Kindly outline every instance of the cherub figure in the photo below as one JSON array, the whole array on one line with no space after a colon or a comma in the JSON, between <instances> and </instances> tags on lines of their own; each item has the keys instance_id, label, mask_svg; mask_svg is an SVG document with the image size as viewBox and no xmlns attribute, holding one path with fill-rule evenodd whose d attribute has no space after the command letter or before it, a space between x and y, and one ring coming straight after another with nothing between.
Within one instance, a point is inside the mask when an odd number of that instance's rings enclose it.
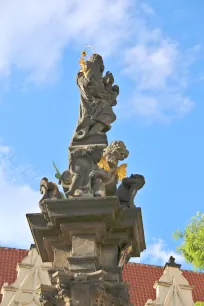
<instances>
[{"instance_id":1,"label":"cherub figure","mask_svg":"<svg viewBox=\"0 0 204 306\"><path fill-rule=\"evenodd\" d=\"M93 190L93 195L97 197L100 196L110 196L115 195L117 190L116 186L118 182L123 179L126 175L126 170L127 164L123 164L118 166L119 161L121 161L128 157L129 152L126 148L125 144L121 141L113 141L108 147L104 149L102 157L98 164L90 174L92 190Z\"/></svg>"}]
</instances>

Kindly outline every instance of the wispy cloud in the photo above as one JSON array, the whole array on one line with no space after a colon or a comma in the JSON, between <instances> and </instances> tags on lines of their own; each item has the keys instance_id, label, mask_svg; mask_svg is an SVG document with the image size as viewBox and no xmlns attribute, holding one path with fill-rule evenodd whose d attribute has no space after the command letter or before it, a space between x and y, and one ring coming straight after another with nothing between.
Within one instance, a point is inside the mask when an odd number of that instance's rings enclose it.
<instances>
[{"instance_id":1,"label":"wispy cloud","mask_svg":"<svg viewBox=\"0 0 204 306\"><path fill-rule=\"evenodd\" d=\"M11 72L13 66L26 71L30 73L31 78L37 81L42 81L48 78L51 72L55 70L61 59L64 50L67 45L80 45L93 44L96 49L103 53L109 54L113 51L126 40L127 34L131 29L129 19L129 10L132 4L132 0L116 0L113 2L106 0L100 0L96 1L88 0L84 3L78 0L52 0L48 1L30 0L29 3L25 0L19 0L17 4L15 0L8 0L0 2L0 75L8 76Z\"/></svg>"},{"instance_id":2,"label":"wispy cloud","mask_svg":"<svg viewBox=\"0 0 204 306\"><path fill-rule=\"evenodd\" d=\"M148 12L144 11L144 13L139 16L137 20L136 42L133 46L126 50L124 58L124 65L125 67L123 72L133 80L135 84L134 98L132 98L131 103L132 107L131 112L155 120L168 121L172 119L183 117L193 109L195 102L185 93L193 81L190 70L191 66L197 59L201 47L198 45L186 50L182 50L179 42L172 39L163 33L162 29L157 26L157 18L156 14L150 17Z\"/></svg>"},{"instance_id":3,"label":"wispy cloud","mask_svg":"<svg viewBox=\"0 0 204 306\"><path fill-rule=\"evenodd\" d=\"M172 256L176 258L176 262L180 264L184 264L185 263L185 259L178 253L173 250L169 249L165 243L162 239L155 239L157 238L153 239L153 243L151 243L147 245L147 249L142 253L140 258L132 258L131 261L134 262L142 263L146 263L154 265L164 265L169 260L170 256Z\"/></svg>"},{"instance_id":4,"label":"wispy cloud","mask_svg":"<svg viewBox=\"0 0 204 306\"><path fill-rule=\"evenodd\" d=\"M190 67L198 57L199 45L189 50L182 49L179 43L164 33L159 25L157 14L147 1L139 0L117 0L113 1L103 0L94 1L88 0L84 3L78 0L52 0L48 1L30 0L28 4L27 0L19 0L17 4L15 0L0 1L0 77L6 77L10 75L14 67L26 72L31 80L37 82L47 81L54 76L58 69L66 47L81 48L88 44L93 45L98 52L104 55L114 55L121 59L120 63L125 74L134 81L131 103L132 108L131 113L153 120L167 121L185 116L193 109L195 103L191 97L186 94L191 78Z\"/></svg>"},{"instance_id":5,"label":"wispy cloud","mask_svg":"<svg viewBox=\"0 0 204 306\"><path fill-rule=\"evenodd\" d=\"M0 154L5 155L3 154L8 154L10 152L10 148L8 146L4 145L1 145L0 143Z\"/></svg>"},{"instance_id":6,"label":"wispy cloud","mask_svg":"<svg viewBox=\"0 0 204 306\"><path fill-rule=\"evenodd\" d=\"M29 212L39 212L38 203L40 197L39 193L31 188L22 178L25 177L25 172L27 172L28 167L20 166L13 160L15 156L12 149L5 145L0 145L0 230L1 234L0 241L0 245L7 246L13 246L29 248L30 242L31 244L33 240L26 220L25 214Z\"/></svg>"}]
</instances>

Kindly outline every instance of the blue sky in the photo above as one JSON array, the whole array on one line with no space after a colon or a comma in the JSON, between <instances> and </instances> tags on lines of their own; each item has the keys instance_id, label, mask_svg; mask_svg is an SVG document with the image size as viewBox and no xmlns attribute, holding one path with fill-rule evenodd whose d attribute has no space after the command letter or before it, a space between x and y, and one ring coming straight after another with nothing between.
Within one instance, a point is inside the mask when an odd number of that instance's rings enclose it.
<instances>
[{"instance_id":1,"label":"blue sky","mask_svg":"<svg viewBox=\"0 0 204 306\"><path fill-rule=\"evenodd\" d=\"M51 0L44 2L38 0L20 1L8 0L0 2L0 233L0 245L28 249L32 240L25 216L26 212L38 212L39 190L39 182L42 176L47 176L50 180L54 179L53 159L61 171L67 167L68 159L67 149L77 122L79 106L79 94L76 84L76 74L79 68L78 63L81 51L88 44L92 45L98 53L104 56L106 69L113 72L116 82L120 87L120 94L116 108L117 120L108 134L109 142L113 140L123 140L130 151L128 161L128 174L139 173L145 176L146 184L136 198L135 204L142 208L147 247L147 251L143 253L141 261L145 263L163 265L171 254L175 255L184 268L192 268L185 264L181 256L175 253L176 244L171 237L173 232L178 228L183 229L191 217L198 211L203 211L203 191L204 149L203 140L204 122L203 118L204 110L204 37L202 32L204 5L203 1L197 0L195 5L192 1L158 0L145 1L127 0L116 0L112 2L107 0L88 0L83 2L76 0Z\"/></svg>"}]
</instances>

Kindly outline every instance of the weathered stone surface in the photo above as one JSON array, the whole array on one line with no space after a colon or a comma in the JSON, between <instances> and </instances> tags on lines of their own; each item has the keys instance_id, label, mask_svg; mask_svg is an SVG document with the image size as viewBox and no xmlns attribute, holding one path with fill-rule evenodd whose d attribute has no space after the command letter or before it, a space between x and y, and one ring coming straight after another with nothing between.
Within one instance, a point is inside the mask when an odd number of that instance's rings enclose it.
<instances>
[{"instance_id":1,"label":"weathered stone surface","mask_svg":"<svg viewBox=\"0 0 204 306\"><path fill-rule=\"evenodd\" d=\"M27 218L35 241L43 261L54 261L54 256L53 249L56 248L72 246L73 235L83 233L91 235L96 235L97 249L97 254L100 254L102 245L111 244L119 245L120 246L129 242L132 241L133 247L133 256L140 256L140 253L145 249L145 245L143 228L141 212L140 208L121 209L119 203L118 197L108 197L104 198L92 198L90 199L76 198L64 200L52 201L44 201L45 210L52 226L48 226L46 222L41 214L27 214Z\"/></svg>"},{"instance_id":2,"label":"weathered stone surface","mask_svg":"<svg viewBox=\"0 0 204 306\"><path fill-rule=\"evenodd\" d=\"M44 304L48 306L59 305L64 305L93 306L99 306L97 305L110 306L114 305L117 306L131 306L129 300L128 285L124 283L112 278L112 276L107 273L103 271L98 271L94 273L81 273L73 274L72 277L64 272L58 273L53 274L52 280L56 285L45 286L41 285L38 289L39 294L41 295L41 299Z\"/></svg>"},{"instance_id":3,"label":"weathered stone surface","mask_svg":"<svg viewBox=\"0 0 204 306\"><path fill-rule=\"evenodd\" d=\"M96 256L97 254L96 239L95 234L89 235L85 234L80 234L76 235L73 235L72 240L72 255L78 257L76 256L81 256L83 255L85 257L92 256Z\"/></svg>"},{"instance_id":4,"label":"weathered stone surface","mask_svg":"<svg viewBox=\"0 0 204 306\"><path fill-rule=\"evenodd\" d=\"M99 256L99 260L100 266L104 268L105 270L109 268L116 267L118 263L118 256L119 250L118 245L107 244L103 244L102 246L101 244L101 252Z\"/></svg>"}]
</instances>

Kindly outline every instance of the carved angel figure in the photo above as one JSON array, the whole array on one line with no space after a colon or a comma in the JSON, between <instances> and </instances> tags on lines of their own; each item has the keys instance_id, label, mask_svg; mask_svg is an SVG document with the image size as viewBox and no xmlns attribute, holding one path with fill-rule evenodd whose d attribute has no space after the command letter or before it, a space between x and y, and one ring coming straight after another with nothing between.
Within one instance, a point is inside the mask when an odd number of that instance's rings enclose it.
<instances>
[{"instance_id":1,"label":"carved angel figure","mask_svg":"<svg viewBox=\"0 0 204 306\"><path fill-rule=\"evenodd\" d=\"M82 68L77 75L77 84L80 90L80 114L77 127L74 136L73 140L80 140L94 134L103 133L107 132L111 127L111 123L115 121L116 117L113 111L112 107L117 104L116 99L119 92L119 88L117 85L113 85L114 81L113 75L108 71L103 78L104 65L102 57L98 54L94 54L89 57L88 61L82 60L81 64Z\"/></svg>"},{"instance_id":2,"label":"carved angel figure","mask_svg":"<svg viewBox=\"0 0 204 306\"><path fill-rule=\"evenodd\" d=\"M93 189L93 195L97 197L98 196L110 196L115 195L117 190L116 186L118 182L123 179L126 175L126 170L127 164L123 164L118 166L119 161L121 161L128 157L129 152L126 148L125 144L121 141L114 141L103 151L103 155L101 159L97 165L96 165L94 170L90 173L92 189Z\"/></svg>"}]
</instances>

